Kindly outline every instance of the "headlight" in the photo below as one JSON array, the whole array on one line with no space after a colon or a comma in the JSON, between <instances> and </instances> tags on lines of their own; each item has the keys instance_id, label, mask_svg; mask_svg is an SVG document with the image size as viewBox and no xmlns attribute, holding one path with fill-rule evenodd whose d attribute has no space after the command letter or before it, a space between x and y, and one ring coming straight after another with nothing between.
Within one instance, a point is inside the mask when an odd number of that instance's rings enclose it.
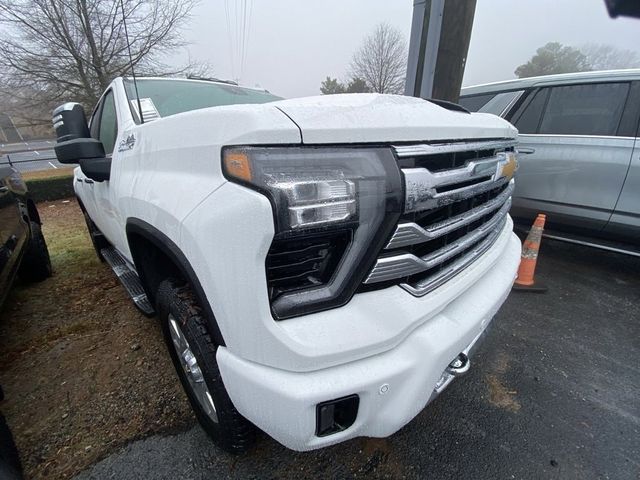
<instances>
[{"instance_id":1,"label":"headlight","mask_svg":"<svg viewBox=\"0 0 640 480\"><path fill-rule=\"evenodd\" d=\"M392 152L386 148L258 147L233 147L225 149L223 156L223 169L227 178L261 192L269 198L273 207L276 234L267 259L267 277L274 316L279 319L343 305L350 299L375 260L380 249L391 234L402 210L403 194L400 172Z\"/></svg>"}]
</instances>

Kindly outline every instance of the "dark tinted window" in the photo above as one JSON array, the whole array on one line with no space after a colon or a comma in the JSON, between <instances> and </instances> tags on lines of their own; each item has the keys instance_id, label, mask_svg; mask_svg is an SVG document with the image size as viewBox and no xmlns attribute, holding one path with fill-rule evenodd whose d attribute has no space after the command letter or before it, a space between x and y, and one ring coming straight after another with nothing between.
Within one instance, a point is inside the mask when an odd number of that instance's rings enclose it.
<instances>
[{"instance_id":1,"label":"dark tinted window","mask_svg":"<svg viewBox=\"0 0 640 480\"><path fill-rule=\"evenodd\" d=\"M105 154L109 155L113 152L118 130L115 103L113 93L114 92L110 91L104 97L102 110L100 119L99 134L99 140L103 143Z\"/></svg>"},{"instance_id":2,"label":"dark tinted window","mask_svg":"<svg viewBox=\"0 0 640 480\"><path fill-rule=\"evenodd\" d=\"M459 104L471 112L476 112L491 100L497 93L492 93L490 94L468 96L460 97L458 104Z\"/></svg>"},{"instance_id":3,"label":"dark tinted window","mask_svg":"<svg viewBox=\"0 0 640 480\"><path fill-rule=\"evenodd\" d=\"M629 83L604 83L600 84L570 85L552 88L548 104L545 110L540 128L540 134L606 135L616 135L629 89Z\"/></svg>"},{"instance_id":4,"label":"dark tinted window","mask_svg":"<svg viewBox=\"0 0 640 480\"><path fill-rule=\"evenodd\" d=\"M546 101L549 92L548 89L541 89L535 93L533 98L530 102L526 102L520 107L519 111L515 113L513 122L514 124L521 134L530 134L537 133L539 123Z\"/></svg>"},{"instance_id":5,"label":"dark tinted window","mask_svg":"<svg viewBox=\"0 0 640 480\"><path fill-rule=\"evenodd\" d=\"M637 132L640 127L638 124L640 119L640 81L635 81L631 83L630 89L625 108L617 133L618 136L624 136L631 137L640 136Z\"/></svg>"}]
</instances>

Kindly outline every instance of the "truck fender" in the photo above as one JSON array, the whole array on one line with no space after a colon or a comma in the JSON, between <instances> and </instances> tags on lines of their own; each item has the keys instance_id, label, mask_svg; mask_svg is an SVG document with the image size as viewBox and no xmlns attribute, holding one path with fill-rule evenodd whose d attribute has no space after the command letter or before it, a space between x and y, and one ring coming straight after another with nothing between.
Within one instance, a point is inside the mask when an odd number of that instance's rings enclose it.
<instances>
[{"instance_id":1,"label":"truck fender","mask_svg":"<svg viewBox=\"0 0 640 480\"><path fill-rule=\"evenodd\" d=\"M145 270L146 266L142 264L140 252L136 249L135 238L141 238L150 243L168 259L178 271L184 280L188 281L196 294L199 303L206 312L209 329L217 346L225 346L224 340L206 295L194 271L186 257L177 245L161 231L143 220L136 218L128 218L126 224L126 233L133 261L141 281L149 298L155 301L155 293L148 290L149 283L145 277Z\"/></svg>"}]
</instances>

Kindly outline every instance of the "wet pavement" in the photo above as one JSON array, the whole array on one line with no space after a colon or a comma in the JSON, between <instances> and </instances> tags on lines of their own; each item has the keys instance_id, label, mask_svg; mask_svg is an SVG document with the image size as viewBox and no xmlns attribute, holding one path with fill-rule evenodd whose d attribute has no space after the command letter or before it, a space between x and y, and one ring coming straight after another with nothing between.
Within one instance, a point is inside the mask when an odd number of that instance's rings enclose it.
<instances>
[{"instance_id":1,"label":"wet pavement","mask_svg":"<svg viewBox=\"0 0 640 480\"><path fill-rule=\"evenodd\" d=\"M303 453L291 452L262 434L255 450L239 458L223 453L212 445L198 426L176 435L151 437L134 443L83 473L77 478L92 479L342 478L407 478L456 479L460 478L523 479L553 478L564 479L640 479L640 263L640 259L552 241L544 239L536 277L550 288L546 294L513 293L495 319L492 330L474 358L471 371L452 385L409 424L388 439L357 439L318 451Z\"/></svg>"},{"instance_id":2,"label":"wet pavement","mask_svg":"<svg viewBox=\"0 0 640 480\"><path fill-rule=\"evenodd\" d=\"M56 140L33 140L19 143L9 144L0 144L0 164L5 163L10 163L20 172L36 171L63 168L66 165L59 164L53 149Z\"/></svg>"}]
</instances>

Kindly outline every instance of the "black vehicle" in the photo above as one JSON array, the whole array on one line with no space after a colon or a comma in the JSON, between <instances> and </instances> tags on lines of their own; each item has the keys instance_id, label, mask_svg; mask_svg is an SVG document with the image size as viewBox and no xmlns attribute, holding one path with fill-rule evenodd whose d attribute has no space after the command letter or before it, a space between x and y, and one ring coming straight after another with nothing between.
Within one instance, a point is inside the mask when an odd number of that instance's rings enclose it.
<instances>
[{"instance_id":1,"label":"black vehicle","mask_svg":"<svg viewBox=\"0 0 640 480\"><path fill-rule=\"evenodd\" d=\"M43 280L51 276L52 271L49 255L44 237L42 233L40 217L33 201L29 198L26 186L19 173L10 163L3 163L0 159L0 307L5 299L11 286L17 275L26 280L35 282Z\"/></svg>"},{"instance_id":2,"label":"black vehicle","mask_svg":"<svg viewBox=\"0 0 640 480\"><path fill-rule=\"evenodd\" d=\"M19 454L17 449L10 429L6 422L5 418L0 412L0 479L5 480L19 480L23 478L22 473L22 467ZM4 400L4 393L0 386L0 401Z\"/></svg>"}]
</instances>

